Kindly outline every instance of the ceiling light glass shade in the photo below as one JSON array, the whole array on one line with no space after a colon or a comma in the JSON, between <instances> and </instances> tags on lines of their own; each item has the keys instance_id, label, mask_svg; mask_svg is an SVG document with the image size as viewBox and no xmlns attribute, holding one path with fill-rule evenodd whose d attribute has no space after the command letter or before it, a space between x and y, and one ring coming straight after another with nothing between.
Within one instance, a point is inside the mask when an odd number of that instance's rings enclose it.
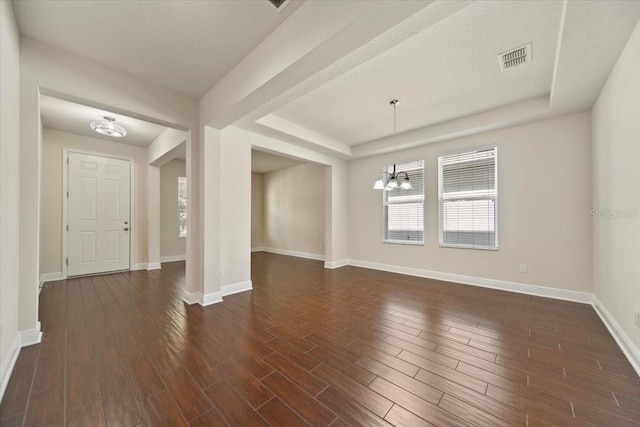
<instances>
[{"instance_id":1,"label":"ceiling light glass shade","mask_svg":"<svg viewBox=\"0 0 640 427\"><path fill-rule=\"evenodd\" d=\"M123 137L128 133L124 127L113 122L113 120L97 120L91 122L90 125L91 129L98 133L109 136L118 138Z\"/></svg>"},{"instance_id":2,"label":"ceiling light glass shade","mask_svg":"<svg viewBox=\"0 0 640 427\"><path fill-rule=\"evenodd\" d=\"M413 189L413 188L409 179L408 178L404 178L401 183L399 187L405 190L409 190Z\"/></svg>"},{"instance_id":3,"label":"ceiling light glass shade","mask_svg":"<svg viewBox=\"0 0 640 427\"><path fill-rule=\"evenodd\" d=\"M390 190L396 189L398 186L398 182L396 178L394 177L392 177L387 184L386 188Z\"/></svg>"},{"instance_id":4,"label":"ceiling light glass shade","mask_svg":"<svg viewBox=\"0 0 640 427\"><path fill-rule=\"evenodd\" d=\"M373 189L380 189L380 190L384 189L384 184L382 180L383 179L378 179L375 183L373 187Z\"/></svg>"}]
</instances>

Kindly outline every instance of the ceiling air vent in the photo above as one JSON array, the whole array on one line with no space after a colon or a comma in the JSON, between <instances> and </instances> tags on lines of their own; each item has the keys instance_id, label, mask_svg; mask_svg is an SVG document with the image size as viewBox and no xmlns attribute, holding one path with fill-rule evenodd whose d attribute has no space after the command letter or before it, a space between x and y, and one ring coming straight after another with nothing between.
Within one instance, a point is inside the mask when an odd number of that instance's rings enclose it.
<instances>
[{"instance_id":1,"label":"ceiling air vent","mask_svg":"<svg viewBox=\"0 0 640 427\"><path fill-rule=\"evenodd\" d=\"M527 44L500 54L499 56L499 60L501 71L521 65L532 60L531 47L531 43Z\"/></svg>"},{"instance_id":2,"label":"ceiling air vent","mask_svg":"<svg viewBox=\"0 0 640 427\"><path fill-rule=\"evenodd\" d=\"M283 9L288 4L290 0L266 0L271 4L279 11Z\"/></svg>"}]
</instances>

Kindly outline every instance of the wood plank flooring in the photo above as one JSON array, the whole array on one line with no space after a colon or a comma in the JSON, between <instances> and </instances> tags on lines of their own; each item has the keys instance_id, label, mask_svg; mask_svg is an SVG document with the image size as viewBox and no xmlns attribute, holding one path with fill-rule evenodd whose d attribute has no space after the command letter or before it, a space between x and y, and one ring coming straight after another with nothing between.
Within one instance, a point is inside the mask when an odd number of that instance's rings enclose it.
<instances>
[{"instance_id":1,"label":"wood plank flooring","mask_svg":"<svg viewBox=\"0 0 640 427\"><path fill-rule=\"evenodd\" d=\"M48 283L40 294L40 319L44 329L43 343L22 349L0 408L0 426L370 426L640 426L640 380L590 306L356 268L325 270L320 262L257 252L252 259L253 291L226 297L223 303L205 307L185 305L181 299L185 263L163 264L162 270L130 272Z\"/></svg>"}]
</instances>

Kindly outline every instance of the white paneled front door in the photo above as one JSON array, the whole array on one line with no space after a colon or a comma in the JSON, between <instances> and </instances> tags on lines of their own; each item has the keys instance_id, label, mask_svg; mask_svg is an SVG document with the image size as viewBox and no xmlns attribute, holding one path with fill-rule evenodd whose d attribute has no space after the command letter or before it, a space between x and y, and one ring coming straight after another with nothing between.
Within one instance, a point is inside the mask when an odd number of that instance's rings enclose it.
<instances>
[{"instance_id":1,"label":"white paneled front door","mask_svg":"<svg viewBox=\"0 0 640 427\"><path fill-rule=\"evenodd\" d=\"M129 161L85 154L69 152L68 163L68 257L67 275L72 276L130 269L130 181L131 165Z\"/></svg>"}]
</instances>

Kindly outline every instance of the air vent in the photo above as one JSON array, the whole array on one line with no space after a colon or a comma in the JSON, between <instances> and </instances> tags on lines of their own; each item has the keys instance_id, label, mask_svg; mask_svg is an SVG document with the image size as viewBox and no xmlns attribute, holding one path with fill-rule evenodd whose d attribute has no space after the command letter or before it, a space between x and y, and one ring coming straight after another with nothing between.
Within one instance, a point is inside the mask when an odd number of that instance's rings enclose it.
<instances>
[{"instance_id":1,"label":"air vent","mask_svg":"<svg viewBox=\"0 0 640 427\"><path fill-rule=\"evenodd\" d=\"M501 71L504 71L510 68L516 67L532 60L531 47L531 43L527 44L503 53L499 55L499 60Z\"/></svg>"},{"instance_id":2,"label":"air vent","mask_svg":"<svg viewBox=\"0 0 640 427\"><path fill-rule=\"evenodd\" d=\"M290 0L266 0L271 4L279 11L283 9L288 4Z\"/></svg>"}]
</instances>

